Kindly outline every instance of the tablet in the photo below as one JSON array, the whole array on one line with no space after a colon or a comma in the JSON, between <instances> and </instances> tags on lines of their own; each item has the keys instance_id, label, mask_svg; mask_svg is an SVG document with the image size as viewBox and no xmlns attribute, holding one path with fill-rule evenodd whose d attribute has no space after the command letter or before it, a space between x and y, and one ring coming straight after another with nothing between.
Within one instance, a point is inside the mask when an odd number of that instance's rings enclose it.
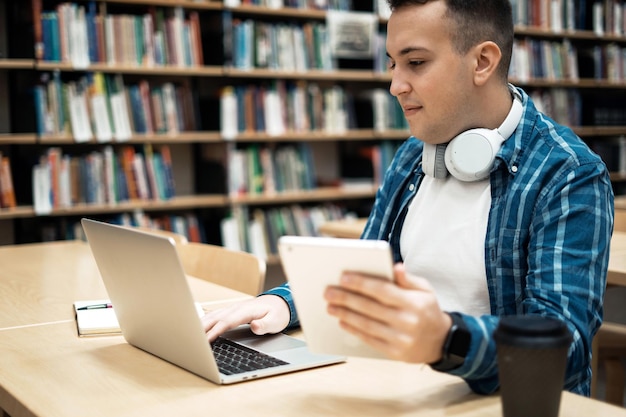
<instances>
[{"instance_id":1,"label":"tablet","mask_svg":"<svg viewBox=\"0 0 626 417\"><path fill-rule=\"evenodd\" d=\"M343 271L357 271L393 280L393 256L387 241L320 237L282 236L278 242L278 247L283 269L290 287L302 329L310 350L319 353L376 358L384 358L384 355L341 328L337 318L327 314L327 303L322 295L328 285L337 284Z\"/></svg>"}]
</instances>

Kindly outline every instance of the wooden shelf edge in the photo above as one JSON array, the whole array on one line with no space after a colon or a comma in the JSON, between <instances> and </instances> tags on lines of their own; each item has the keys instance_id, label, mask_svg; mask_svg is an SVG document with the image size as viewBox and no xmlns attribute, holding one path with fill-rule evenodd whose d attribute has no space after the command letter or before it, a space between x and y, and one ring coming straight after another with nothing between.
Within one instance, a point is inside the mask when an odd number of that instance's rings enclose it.
<instances>
[{"instance_id":1,"label":"wooden shelf edge","mask_svg":"<svg viewBox=\"0 0 626 417\"><path fill-rule=\"evenodd\" d=\"M34 209L30 206L20 206L12 208L0 208L0 220L7 219L23 218L27 217L31 217L35 216Z\"/></svg>"},{"instance_id":2,"label":"wooden shelf edge","mask_svg":"<svg viewBox=\"0 0 626 417\"><path fill-rule=\"evenodd\" d=\"M128 140L120 141L116 140L104 142L99 142L94 139L84 142L76 142L72 136L62 134L60 135L43 135L39 137L37 143L51 145L55 144L76 145L86 144L93 145L121 145L128 144L157 143L166 144L205 142L222 142L223 140L218 132L208 131L195 131L191 132L183 132L168 134L135 134Z\"/></svg>"},{"instance_id":3,"label":"wooden shelf edge","mask_svg":"<svg viewBox=\"0 0 626 417\"><path fill-rule=\"evenodd\" d=\"M16 134L8 133L0 134L0 144L37 144L37 135L33 133L22 133Z\"/></svg>"},{"instance_id":4,"label":"wooden shelf edge","mask_svg":"<svg viewBox=\"0 0 626 417\"><path fill-rule=\"evenodd\" d=\"M557 79L551 80L553 79L532 78L527 80L523 80L514 78L510 78L510 82L518 86L536 88L554 88L558 87L563 88L599 88L622 89L626 89L626 80L619 80L615 81L606 79L600 79L582 78L577 80Z\"/></svg>"},{"instance_id":5,"label":"wooden shelf edge","mask_svg":"<svg viewBox=\"0 0 626 417\"><path fill-rule=\"evenodd\" d=\"M128 212L133 210L158 211L166 211L216 207L227 207L231 205L299 203L297 202L335 201L366 198L374 198L377 188L373 187L323 187L312 190L295 191L272 194L241 196L235 197L218 194L212 195L200 195L178 196L170 200L158 201L147 201L135 200L110 204L81 204L66 208L55 208L50 213L42 214L37 214L32 206L21 206L14 208L0 209L0 219L6 219L43 216L70 216L93 215Z\"/></svg>"},{"instance_id":6,"label":"wooden shelf edge","mask_svg":"<svg viewBox=\"0 0 626 417\"><path fill-rule=\"evenodd\" d=\"M35 69L35 59L14 59L8 58L10 59L0 59L0 69Z\"/></svg>"},{"instance_id":7,"label":"wooden shelf edge","mask_svg":"<svg viewBox=\"0 0 626 417\"><path fill-rule=\"evenodd\" d=\"M626 135L626 125L622 126L588 126L572 127L573 130L577 135L586 137L601 136L615 136Z\"/></svg>"},{"instance_id":8,"label":"wooden shelf edge","mask_svg":"<svg viewBox=\"0 0 626 417\"><path fill-rule=\"evenodd\" d=\"M368 198L373 198L377 190L376 186L370 187L321 187L311 190L289 191L272 194L246 195L229 197L229 203L233 205L256 205L279 204L305 202L328 201L335 201Z\"/></svg>"},{"instance_id":9,"label":"wooden shelf edge","mask_svg":"<svg viewBox=\"0 0 626 417\"><path fill-rule=\"evenodd\" d=\"M82 144L95 145L116 145L150 143L165 143L169 144L184 143L206 143L213 142L217 143L238 142L269 142L326 141L373 140L395 140L408 138L410 134L409 130L399 129L392 129L381 131L370 129L351 129L344 132L326 132L322 131L300 132L289 132L276 136L270 135L264 132L257 132L241 133L232 139L223 137L220 132L212 131L204 131L182 132L174 134L136 134L126 141L99 142L94 139L84 142L76 142L73 137L65 134L57 135L51 134L38 137L34 134L16 135L10 134L0 135L0 143L35 143L47 145L78 145Z\"/></svg>"},{"instance_id":10,"label":"wooden shelf edge","mask_svg":"<svg viewBox=\"0 0 626 417\"><path fill-rule=\"evenodd\" d=\"M130 4L154 6L173 7L180 7L192 9L205 9L220 10L224 9L223 1L211 0L201 2L197 1L181 0L99 0L104 3L117 3Z\"/></svg>"},{"instance_id":11,"label":"wooden shelf edge","mask_svg":"<svg viewBox=\"0 0 626 417\"><path fill-rule=\"evenodd\" d=\"M626 42L626 36L613 34L612 33L598 34L591 30L575 30L565 29L558 31L554 31L546 27L546 28L536 26L516 25L514 29L516 36L526 36L550 38L562 39L564 38L580 40L590 40L612 42Z\"/></svg>"},{"instance_id":12,"label":"wooden shelf edge","mask_svg":"<svg viewBox=\"0 0 626 417\"><path fill-rule=\"evenodd\" d=\"M170 200L158 201L151 200L147 201L135 200L110 204L81 204L66 208L55 208L50 213L44 214L37 214L32 206L21 206L14 208L6 208L0 209L0 219L8 219L28 217L49 216L53 217L58 216L75 216L120 213L137 210L153 211L163 211L182 210L198 208L219 207L227 207L227 197L224 195L193 195L176 197Z\"/></svg>"},{"instance_id":13,"label":"wooden shelf edge","mask_svg":"<svg viewBox=\"0 0 626 417\"><path fill-rule=\"evenodd\" d=\"M36 69L42 71L52 71L56 70L65 71L119 73L154 75L171 75L194 76L209 76L220 77L224 75L224 67L220 66L191 66L187 67L167 66L150 66L111 65L103 63L95 63L83 68L76 68L71 63L63 62L36 61L35 65Z\"/></svg>"},{"instance_id":14,"label":"wooden shelf edge","mask_svg":"<svg viewBox=\"0 0 626 417\"><path fill-rule=\"evenodd\" d=\"M76 142L72 136L64 135L47 135L39 136L34 133L26 133L14 134L8 133L0 134L0 144L32 144L55 145L78 145L82 144L93 145L117 145L150 143L161 144L194 143L262 142L295 142L302 141L315 142L319 141L384 140L403 140L412 136L408 130L400 129L393 129L378 131L371 129L353 129L343 132L325 132L321 131L307 132L287 132L281 135L275 136L262 132L241 133L231 139L224 138L218 131L204 131L182 132L175 134L136 134L127 141L98 142L94 139L86 142ZM615 136L626 135L626 125L622 126L573 126L572 128L576 134L582 137L607 136Z\"/></svg>"}]
</instances>

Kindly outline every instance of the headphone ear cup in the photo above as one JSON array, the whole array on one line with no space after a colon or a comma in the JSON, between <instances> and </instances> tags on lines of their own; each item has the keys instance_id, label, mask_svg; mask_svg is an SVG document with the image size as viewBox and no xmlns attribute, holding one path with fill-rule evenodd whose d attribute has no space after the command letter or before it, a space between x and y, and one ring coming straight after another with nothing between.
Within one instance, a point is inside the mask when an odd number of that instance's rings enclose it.
<instances>
[{"instance_id":1,"label":"headphone ear cup","mask_svg":"<svg viewBox=\"0 0 626 417\"><path fill-rule=\"evenodd\" d=\"M447 177L448 173L445 163L445 153L447 144L431 145L433 144L424 143L422 162L422 168L425 174L435 178L442 179Z\"/></svg>"},{"instance_id":2,"label":"headphone ear cup","mask_svg":"<svg viewBox=\"0 0 626 417\"><path fill-rule=\"evenodd\" d=\"M487 178L492 167L497 153L504 139L500 135L497 130L481 129L473 129L463 133L450 141L445 153L445 164L451 175L461 181L469 182L482 180Z\"/></svg>"}]
</instances>

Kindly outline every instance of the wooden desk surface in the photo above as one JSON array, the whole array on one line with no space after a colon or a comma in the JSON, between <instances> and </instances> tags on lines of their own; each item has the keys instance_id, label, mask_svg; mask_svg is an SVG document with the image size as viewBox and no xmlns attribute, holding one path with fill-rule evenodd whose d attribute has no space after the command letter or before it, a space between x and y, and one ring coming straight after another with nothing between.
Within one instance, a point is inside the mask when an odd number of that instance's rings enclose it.
<instances>
[{"instance_id":1,"label":"wooden desk surface","mask_svg":"<svg viewBox=\"0 0 626 417\"><path fill-rule=\"evenodd\" d=\"M63 242L43 243L0 247L0 300L0 329L62 321L74 321L74 313L72 303L77 300L88 299L109 298L88 245L81 241L61 241ZM187 277L196 301L207 302L229 298L241 298L244 294L191 277Z\"/></svg>"},{"instance_id":2,"label":"wooden desk surface","mask_svg":"<svg viewBox=\"0 0 626 417\"><path fill-rule=\"evenodd\" d=\"M87 245L81 242L53 243L0 248L0 293L3 303L0 307L0 319L5 326L0 333L0 408L13 417L52 416L184 416L203 416L226 411L238 416L326 416L330 415L363 416L439 416L480 417L501 416L499 396L475 396L461 379L433 371L426 367L398 362L350 358L347 363L227 386L218 386L127 344L121 336L82 338L77 336L71 303L76 299L106 296L105 291ZM626 417L626 410L564 392L561 415L571 417L595 415ZM197 301L215 301L228 297L242 297L241 293L225 289L221 293L213 284L189 278Z\"/></svg>"},{"instance_id":3,"label":"wooden desk surface","mask_svg":"<svg viewBox=\"0 0 626 417\"><path fill-rule=\"evenodd\" d=\"M72 323L65 322L40 326L19 328L3 331L0 340L0 405L11 417L54 416L75 417L186 416L205 416L223 412L236 416L417 416L498 417L502 415L498 396L480 396L472 393L461 379L433 371L426 367L390 361L350 358L347 363L226 386L215 385L125 343L122 337L77 338ZM601 416L605 417L626 416L626 409L564 392L560 416L575 417Z\"/></svg>"}]
</instances>

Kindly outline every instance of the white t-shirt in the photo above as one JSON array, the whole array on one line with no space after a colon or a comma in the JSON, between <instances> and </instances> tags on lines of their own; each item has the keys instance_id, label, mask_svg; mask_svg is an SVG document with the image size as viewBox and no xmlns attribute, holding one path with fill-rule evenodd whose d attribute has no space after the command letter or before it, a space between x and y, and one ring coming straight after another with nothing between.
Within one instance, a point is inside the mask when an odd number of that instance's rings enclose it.
<instances>
[{"instance_id":1,"label":"white t-shirt","mask_svg":"<svg viewBox=\"0 0 626 417\"><path fill-rule=\"evenodd\" d=\"M484 248L487 223L491 200L491 189L489 180L468 183L460 181L449 175L446 179L437 179L426 175L410 205L400 236L400 248L406 270L410 273L427 279L435 289L441 308L445 311L456 311L476 316L490 313L489 300L486 277Z\"/></svg>"}]
</instances>

